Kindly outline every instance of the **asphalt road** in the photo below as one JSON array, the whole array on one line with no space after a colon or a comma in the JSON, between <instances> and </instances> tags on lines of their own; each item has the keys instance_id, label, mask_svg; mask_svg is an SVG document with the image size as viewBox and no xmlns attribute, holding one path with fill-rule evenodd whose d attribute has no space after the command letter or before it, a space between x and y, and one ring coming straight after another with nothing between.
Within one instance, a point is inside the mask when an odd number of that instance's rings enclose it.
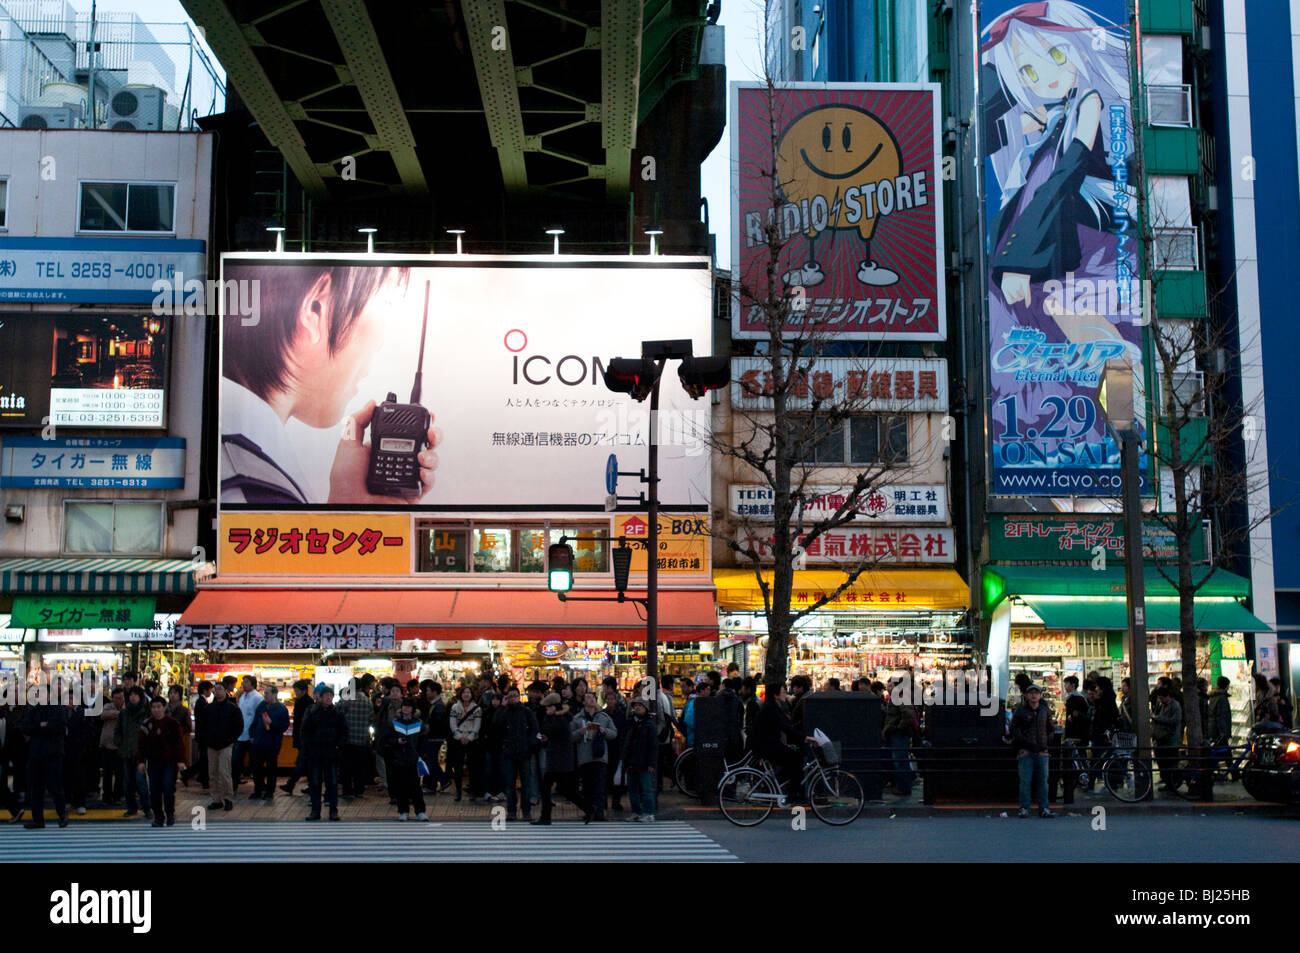
<instances>
[{"instance_id":1,"label":"asphalt road","mask_svg":"<svg viewBox=\"0 0 1300 953\"><path fill-rule=\"evenodd\" d=\"M1175 817L1108 815L1104 830L1094 830L1092 816L1054 818L944 817L861 819L846 827L830 828L809 815L806 830L794 830L789 816L779 820L775 813L760 828L742 829L723 821L693 821L692 826L743 861L787 862L791 861L934 862L1012 862L1031 857L1038 862L1088 862L1115 863L1169 860L1200 863L1249 859L1259 862L1300 862L1300 820L1292 818L1183 815Z\"/></svg>"}]
</instances>

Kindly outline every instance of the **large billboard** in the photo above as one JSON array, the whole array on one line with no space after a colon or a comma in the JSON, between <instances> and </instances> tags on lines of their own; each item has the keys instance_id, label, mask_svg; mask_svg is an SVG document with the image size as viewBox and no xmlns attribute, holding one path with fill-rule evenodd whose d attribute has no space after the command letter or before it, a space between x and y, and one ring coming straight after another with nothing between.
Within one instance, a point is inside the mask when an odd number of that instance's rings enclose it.
<instances>
[{"instance_id":1,"label":"large billboard","mask_svg":"<svg viewBox=\"0 0 1300 953\"><path fill-rule=\"evenodd\" d=\"M223 509L412 509L422 511L604 511L606 462L615 453L623 470L645 466L649 421L648 406L607 390L600 372L612 356L639 357L643 339L690 339L696 354L712 353L712 275L708 259L433 256L259 254L222 256L223 287L230 296L256 281L258 308L248 315L231 306L223 317L220 437L221 497ZM660 445L661 501L670 508L706 510L709 497L709 404L688 399L671 364L661 384Z\"/></svg>"},{"instance_id":2,"label":"large billboard","mask_svg":"<svg viewBox=\"0 0 1300 953\"><path fill-rule=\"evenodd\" d=\"M986 192L987 292L990 345L992 493L1020 497L1103 497L1119 495L1120 449L1107 432L1105 383L1110 372L1113 387L1131 373L1138 431L1146 430L1143 297L1138 279L1134 144L1126 3L1121 0L1022 2L987 0L981 5L980 104ZM1148 491L1146 458L1142 459L1142 489Z\"/></svg>"},{"instance_id":3,"label":"large billboard","mask_svg":"<svg viewBox=\"0 0 1300 953\"><path fill-rule=\"evenodd\" d=\"M930 84L783 84L771 90L764 84L732 83L732 149L737 163L733 176L732 268L739 293L733 297L733 333L740 338L767 338L768 330L763 308L790 294L792 311L786 332L847 339L938 340L945 339L942 184L940 180L939 86ZM765 287L772 244L779 244L775 288ZM769 242L772 226L776 229L776 243Z\"/></svg>"},{"instance_id":4,"label":"large billboard","mask_svg":"<svg viewBox=\"0 0 1300 953\"><path fill-rule=\"evenodd\" d=\"M0 427L32 429L50 425L73 428L156 429L166 427L166 393L170 319L149 314L86 315L0 312Z\"/></svg>"}]
</instances>

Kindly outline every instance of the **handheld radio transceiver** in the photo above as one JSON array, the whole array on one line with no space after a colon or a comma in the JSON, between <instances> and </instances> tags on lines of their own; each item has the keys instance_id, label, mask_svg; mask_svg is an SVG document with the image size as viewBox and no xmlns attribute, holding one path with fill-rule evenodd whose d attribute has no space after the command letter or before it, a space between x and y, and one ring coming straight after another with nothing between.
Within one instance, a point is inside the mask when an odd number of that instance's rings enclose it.
<instances>
[{"instance_id":1,"label":"handheld radio transceiver","mask_svg":"<svg viewBox=\"0 0 1300 953\"><path fill-rule=\"evenodd\" d=\"M396 393L389 392L385 401L375 408L370 426L370 455L366 481L370 493L407 497L419 497L422 487L418 454L428 447L428 432L431 420L430 412L420 404L422 384L422 369L429 308L430 283L426 282L423 319L417 367L409 403L397 403Z\"/></svg>"}]
</instances>

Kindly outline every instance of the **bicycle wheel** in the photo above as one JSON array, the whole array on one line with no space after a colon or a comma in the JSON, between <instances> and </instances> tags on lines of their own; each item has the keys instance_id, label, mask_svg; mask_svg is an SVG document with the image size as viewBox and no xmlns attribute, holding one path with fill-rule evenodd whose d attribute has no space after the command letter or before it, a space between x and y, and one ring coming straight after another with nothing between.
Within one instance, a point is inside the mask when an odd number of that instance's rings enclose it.
<instances>
[{"instance_id":1,"label":"bicycle wheel","mask_svg":"<svg viewBox=\"0 0 1300 953\"><path fill-rule=\"evenodd\" d=\"M865 798L861 784L854 775L837 767L824 769L810 778L807 792L813 811L823 822L833 826L847 825L857 818L863 809Z\"/></svg>"},{"instance_id":2,"label":"bicycle wheel","mask_svg":"<svg viewBox=\"0 0 1300 953\"><path fill-rule=\"evenodd\" d=\"M1105 784L1110 793L1121 801L1132 802L1142 800L1150 794L1152 787L1152 770L1149 764L1131 756L1117 756L1109 759L1105 764L1102 772Z\"/></svg>"},{"instance_id":3,"label":"bicycle wheel","mask_svg":"<svg viewBox=\"0 0 1300 953\"><path fill-rule=\"evenodd\" d=\"M695 800L700 796L697 783L698 773L698 759L694 746L683 751L676 760L674 767L674 781L679 791L684 795Z\"/></svg>"},{"instance_id":4,"label":"bicycle wheel","mask_svg":"<svg viewBox=\"0 0 1300 953\"><path fill-rule=\"evenodd\" d=\"M767 774L752 768L739 768L727 773L720 782L718 790L718 803L723 814L731 822L739 826L755 826L763 822L770 814L778 796L776 785Z\"/></svg>"}]
</instances>

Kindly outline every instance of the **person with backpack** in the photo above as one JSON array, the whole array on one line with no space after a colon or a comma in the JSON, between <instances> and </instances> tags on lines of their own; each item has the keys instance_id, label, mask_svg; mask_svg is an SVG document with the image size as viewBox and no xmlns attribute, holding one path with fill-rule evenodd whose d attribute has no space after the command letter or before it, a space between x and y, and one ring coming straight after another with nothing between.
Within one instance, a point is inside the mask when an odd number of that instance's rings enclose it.
<instances>
[{"instance_id":1,"label":"person with backpack","mask_svg":"<svg viewBox=\"0 0 1300 953\"><path fill-rule=\"evenodd\" d=\"M412 804L418 820L427 821L426 807L419 776L419 767L427 726L416 707L416 700L409 695L402 699L397 716L385 726L376 740L376 746L384 758L387 766L390 794L397 800L398 821L407 821Z\"/></svg>"},{"instance_id":2,"label":"person with backpack","mask_svg":"<svg viewBox=\"0 0 1300 953\"><path fill-rule=\"evenodd\" d=\"M901 797L911 796L913 777L910 764L910 749L914 739L919 738L920 731L919 718L915 708L907 703L900 688L904 680L896 677L890 684L890 701L886 704L883 718L882 737L892 754L892 764L894 772L893 793Z\"/></svg>"}]
</instances>

